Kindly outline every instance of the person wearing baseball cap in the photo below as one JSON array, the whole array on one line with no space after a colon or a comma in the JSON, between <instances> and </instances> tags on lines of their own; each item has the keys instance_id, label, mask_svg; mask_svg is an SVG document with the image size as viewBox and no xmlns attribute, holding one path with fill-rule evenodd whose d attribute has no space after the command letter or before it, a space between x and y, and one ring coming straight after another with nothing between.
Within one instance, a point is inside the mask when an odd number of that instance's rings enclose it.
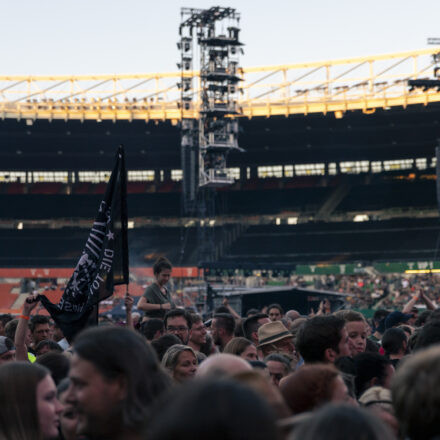
<instances>
[{"instance_id":1,"label":"person wearing baseball cap","mask_svg":"<svg viewBox=\"0 0 440 440\"><path fill-rule=\"evenodd\" d=\"M9 338L5 336L0 336L0 365L1 365L5 363L15 361L15 349L13 341Z\"/></svg>"},{"instance_id":2,"label":"person wearing baseball cap","mask_svg":"<svg viewBox=\"0 0 440 440\"><path fill-rule=\"evenodd\" d=\"M390 313L389 313L387 317L385 319L385 329L387 330L389 329L405 323L413 317L413 315L408 313L403 313L399 311L394 311Z\"/></svg>"}]
</instances>

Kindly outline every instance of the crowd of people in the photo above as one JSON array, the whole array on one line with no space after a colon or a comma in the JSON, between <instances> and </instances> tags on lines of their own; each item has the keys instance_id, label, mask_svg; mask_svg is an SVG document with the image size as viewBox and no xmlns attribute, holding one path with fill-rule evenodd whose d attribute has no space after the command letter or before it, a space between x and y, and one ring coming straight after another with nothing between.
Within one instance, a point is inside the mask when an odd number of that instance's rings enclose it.
<instances>
[{"instance_id":1,"label":"crowd of people","mask_svg":"<svg viewBox=\"0 0 440 440\"><path fill-rule=\"evenodd\" d=\"M286 285L308 289L325 290L342 293L349 295L347 300L351 308L366 309L377 308L377 304L390 308L402 305L419 290L423 290L433 299L440 300L440 275L436 273L414 274L405 274L395 273L383 274L377 273L371 268L370 273L365 272L354 274L337 274L319 275L318 274L281 276L277 271L275 279L269 272L261 274L257 277L253 276L247 277L240 275L218 277L212 279L212 283L218 282L222 285L248 287L264 287L268 285ZM187 288L193 281L188 280Z\"/></svg>"},{"instance_id":2,"label":"crowd of people","mask_svg":"<svg viewBox=\"0 0 440 440\"><path fill-rule=\"evenodd\" d=\"M305 440L312 439L399 439L426 440L440 437L440 405L439 401L440 367L440 311L436 305L436 286L420 279L417 285L402 287L400 295L406 302L383 303L370 322L360 313L351 309L333 310L328 300L310 315L304 316L295 310L284 310L279 304L269 304L261 310L249 309L242 317L226 301L208 316L202 316L194 310L177 307L168 288L173 268L167 259L161 258L154 265L155 282L147 288L137 305L144 315L132 313L134 298L128 294L125 299L127 317L123 326L103 316L98 326L83 329L71 340L66 340L59 327L49 317L36 313L38 302L31 294L18 317L0 314L0 439L12 440L43 439L130 439L175 440L184 438ZM387 289L386 280L382 279L376 284Z\"/></svg>"}]
</instances>

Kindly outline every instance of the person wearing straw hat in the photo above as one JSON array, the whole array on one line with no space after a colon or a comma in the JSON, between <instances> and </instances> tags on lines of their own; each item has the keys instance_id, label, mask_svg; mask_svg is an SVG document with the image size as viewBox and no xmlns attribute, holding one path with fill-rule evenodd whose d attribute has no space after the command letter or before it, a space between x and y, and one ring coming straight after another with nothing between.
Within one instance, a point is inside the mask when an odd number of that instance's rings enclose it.
<instances>
[{"instance_id":1,"label":"person wearing straw hat","mask_svg":"<svg viewBox=\"0 0 440 440\"><path fill-rule=\"evenodd\" d=\"M272 353L277 353L285 355L292 362L295 358L295 346L293 342L293 336L281 321L274 321L263 325L258 330L258 340L259 344L257 348L261 349L264 356L265 357Z\"/></svg>"}]
</instances>

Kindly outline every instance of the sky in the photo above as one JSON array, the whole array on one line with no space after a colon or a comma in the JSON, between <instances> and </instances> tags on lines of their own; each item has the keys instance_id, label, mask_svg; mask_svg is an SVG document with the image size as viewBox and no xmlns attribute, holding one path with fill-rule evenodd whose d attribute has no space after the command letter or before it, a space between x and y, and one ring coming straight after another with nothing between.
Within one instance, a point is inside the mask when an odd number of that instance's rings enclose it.
<instances>
[{"instance_id":1,"label":"sky","mask_svg":"<svg viewBox=\"0 0 440 440\"><path fill-rule=\"evenodd\" d=\"M207 8L215 6L235 7L241 14L241 39L245 45L245 53L240 60L243 67L286 64L379 54L427 48L427 37L440 37L440 0L421 0L417 2L406 0L302 0L232 0L221 2L186 0L74 0L16 0L2 3L2 24L0 28L0 75L57 75L141 73L177 71L176 63L180 55L176 46L181 7Z\"/></svg>"}]
</instances>

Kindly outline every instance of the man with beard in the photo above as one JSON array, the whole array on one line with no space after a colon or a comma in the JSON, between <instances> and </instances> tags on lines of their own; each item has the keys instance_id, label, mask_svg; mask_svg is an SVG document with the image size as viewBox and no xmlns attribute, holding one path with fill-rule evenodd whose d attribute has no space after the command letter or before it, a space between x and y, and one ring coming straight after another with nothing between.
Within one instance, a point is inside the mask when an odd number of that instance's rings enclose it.
<instances>
[{"instance_id":1,"label":"man with beard","mask_svg":"<svg viewBox=\"0 0 440 440\"><path fill-rule=\"evenodd\" d=\"M218 346L220 351L222 352L227 343L234 337L235 324L235 320L231 314L223 313L219 313L214 315L211 325L211 332L214 344Z\"/></svg>"},{"instance_id":2,"label":"man with beard","mask_svg":"<svg viewBox=\"0 0 440 440\"><path fill-rule=\"evenodd\" d=\"M188 344L189 336L189 330L192 324L191 317L189 313L181 309L174 309L166 313L164 320L165 327L166 333L173 334L179 337L179 338L185 346Z\"/></svg>"},{"instance_id":3,"label":"man with beard","mask_svg":"<svg viewBox=\"0 0 440 440\"><path fill-rule=\"evenodd\" d=\"M297 334L296 343L296 347L306 364L313 363L334 363L337 359L350 355L348 334L345 325L344 319L331 315L329 316L316 316L306 321L300 328Z\"/></svg>"},{"instance_id":4,"label":"man with beard","mask_svg":"<svg viewBox=\"0 0 440 440\"><path fill-rule=\"evenodd\" d=\"M258 348L262 350L264 357L266 357L273 353L281 354L288 358L290 362L290 366L294 368L297 362L296 355L295 346L293 342L293 336L284 325L281 321L272 321L272 322L265 324L258 329L259 344Z\"/></svg>"}]
</instances>

